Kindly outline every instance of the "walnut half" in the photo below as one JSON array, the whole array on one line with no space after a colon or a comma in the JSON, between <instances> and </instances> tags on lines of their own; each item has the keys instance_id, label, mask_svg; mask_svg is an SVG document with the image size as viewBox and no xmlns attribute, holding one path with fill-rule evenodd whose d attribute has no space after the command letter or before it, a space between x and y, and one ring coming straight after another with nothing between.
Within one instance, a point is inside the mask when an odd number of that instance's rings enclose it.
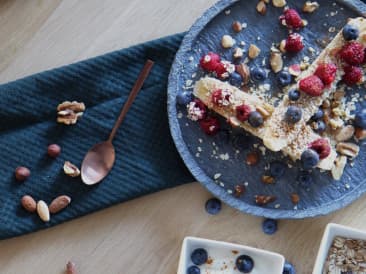
<instances>
[{"instance_id":1,"label":"walnut half","mask_svg":"<svg viewBox=\"0 0 366 274\"><path fill-rule=\"evenodd\" d=\"M76 123L78 119L82 116L84 111L85 111L85 105L86 104L75 101L69 102L71 101L66 101L58 105L57 110L57 116L58 114L57 121L58 123L62 123L67 125L71 125Z\"/></svg>"}]
</instances>

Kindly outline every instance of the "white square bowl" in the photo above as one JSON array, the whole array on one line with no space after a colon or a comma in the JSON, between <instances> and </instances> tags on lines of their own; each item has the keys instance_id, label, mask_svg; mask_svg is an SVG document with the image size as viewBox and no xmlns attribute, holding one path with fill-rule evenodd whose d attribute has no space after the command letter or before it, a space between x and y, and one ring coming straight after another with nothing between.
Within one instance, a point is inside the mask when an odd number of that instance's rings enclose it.
<instances>
[{"instance_id":1,"label":"white square bowl","mask_svg":"<svg viewBox=\"0 0 366 274\"><path fill-rule=\"evenodd\" d=\"M198 248L203 248L207 250L209 258L213 259L211 263L200 266L201 273L218 274L243 274L235 269L235 261L237 257L244 254L250 256L254 262L254 267L250 274L282 274L285 261L285 259L281 254L242 245L205 239L192 237L186 237L183 242L177 274L186 274L189 266L193 265L190 258L192 251Z\"/></svg>"},{"instance_id":2,"label":"white square bowl","mask_svg":"<svg viewBox=\"0 0 366 274\"><path fill-rule=\"evenodd\" d=\"M326 227L321 242L318 252L316 260L313 271L313 274L321 274L322 272L323 266L326 260L328 253L330 247L331 247L333 240L336 236L355 239L366 240L366 232L349 227L336 224L330 222Z\"/></svg>"}]
</instances>

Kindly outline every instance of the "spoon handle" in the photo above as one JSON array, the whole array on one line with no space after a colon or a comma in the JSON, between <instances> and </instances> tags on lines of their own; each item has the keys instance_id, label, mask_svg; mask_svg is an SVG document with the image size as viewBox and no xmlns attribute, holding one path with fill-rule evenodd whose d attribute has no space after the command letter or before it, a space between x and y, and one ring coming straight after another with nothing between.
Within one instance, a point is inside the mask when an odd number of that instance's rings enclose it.
<instances>
[{"instance_id":1,"label":"spoon handle","mask_svg":"<svg viewBox=\"0 0 366 274\"><path fill-rule=\"evenodd\" d=\"M114 126L109 136L108 141L108 142L112 142L115 136L117 131L123 120L125 116L132 104L135 98L142 87L144 82L148 76L152 67L154 63L153 61L149 60L147 60L134 85L127 100L124 105L118 118L116 121Z\"/></svg>"}]
</instances>

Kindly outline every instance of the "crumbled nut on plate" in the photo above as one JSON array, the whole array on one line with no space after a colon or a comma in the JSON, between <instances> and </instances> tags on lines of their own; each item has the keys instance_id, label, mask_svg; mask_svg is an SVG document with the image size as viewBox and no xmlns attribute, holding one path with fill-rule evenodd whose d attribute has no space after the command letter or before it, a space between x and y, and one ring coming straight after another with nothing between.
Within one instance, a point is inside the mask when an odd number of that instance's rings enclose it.
<instances>
[{"instance_id":1,"label":"crumbled nut on plate","mask_svg":"<svg viewBox=\"0 0 366 274\"><path fill-rule=\"evenodd\" d=\"M249 48L248 53L249 58L253 59L257 57L260 53L261 51L256 45L252 44L251 44Z\"/></svg>"},{"instance_id":2,"label":"crumbled nut on plate","mask_svg":"<svg viewBox=\"0 0 366 274\"><path fill-rule=\"evenodd\" d=\"M222 37L221 44L223 48L230 48L235 44L235 40L229 35L225 35Z\"/></svg>"},{"instance_id":3,"label":"crumbled nut on plate","mask_svg":"<svg viewBox=\"0 0 366 274\"><path fill-rule=\"evenodd\" d=\"M261 14L261 15L265 15L267 10L266 3L263 1L259 1L256 7L257 12Z\"/></svg>"},{"instance_id":4,"label":"crumbled nut on plate","mask_svg":"<svg viewBox=\"0 0 366 274\"><path fill-rule=\"evenodd\" d=\"M287 0L272 0L272 2L273 6L278 7L283 7L287 4L286 1Z\"/></svg>"}]
</instances>

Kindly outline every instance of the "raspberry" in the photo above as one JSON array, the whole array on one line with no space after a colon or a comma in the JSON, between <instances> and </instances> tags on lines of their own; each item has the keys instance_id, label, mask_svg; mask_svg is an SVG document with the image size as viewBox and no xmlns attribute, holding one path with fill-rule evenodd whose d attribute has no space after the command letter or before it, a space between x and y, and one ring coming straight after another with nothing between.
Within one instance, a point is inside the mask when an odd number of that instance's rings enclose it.
<instances>
[{"instance_id":1,"label":"raspberry","mask_svg":"<svg viewBox=\"0 0 366 274\"><path fill-rule=\"evenodd\" d=\"M323 139L325 138L320 138L310 143L309 148L312 149L318 153L320 159L323 159L329 156L331 151L330 145L328 141L329 140Z\"/></svg>"},{"instance_id":2,"label":"raspberry","mask_svg":"<svg viewBox=\"0 0 366 274\"><path fill-rule=\"evenodd\" d=\"M304 47L303 41L303 37L300 34L296 33L291 33L293 34L289 34L288 38L286 39L285 48L286 51L294 53L300 52Z\"/></svg>"},{"instance_id":3,"label":"raspberry","mask_svg":"<svg viewBox=\"0 0 366 274\"><path fill-rule=\"evenodd\" d=\"M200 66L205 70L211 72L215 71L215 69L217 65L220 61L220 57L218 54L211 52L209 52L209 53L201 57L200 62Z\"/></svg>"},{"instance_id":4,"label":"raspberry","mask_svg":"<svg viewBox=\"0 0 366 274\"><path fill-rule=\"evenodd\" d=\"M314 74L320 78L324 84L324 85L328 85L332 83L335 80L337 68L335 64L331 63L323 63L318 66Z\"/></svg>"},{"instance_id":5,"label":"raspberry","mask_svg":"<svg viewBox=\"0 0 366 274\"><path fill-rule=\"evenodd\" d=\"M345 74L344 74L342 79L345 84L349 86L359 83L362 81L363 73L361 68L360 67L352 66L345 66L344 69Z\"/></svg>"},{"instance_id":6,"label":"raspberry","mask_svg":"<svg viewBox=\"0 0 366 274\"><path fill-rule=\"evenodd\" d=\"M311 96L319 96L323 93L324 85L320 78L319 77L315 75L310 75L312 76L309 76L300 80L299 85L299 89L305 93Z\"/></svg>"},{"instance_id":7,"label":"raspberry","mask_svg":"<svg viewBox=\"0 0 366 274\"><path fill-rule=\"evenodd\" d=\"M340 58L346 63L350 65L358 65L362 64L365 56L364 49L362 45L358 42L354 41L352 41L343 46L343 47L340 51Z\"/></svg>"},{"instance_id":8,"label":"raspberry","mask_svg":"<svg viewBox=\"0 0 366 274\"><path fill-rule=\"evenodd\" d=\"M281 16L280 17L280 21L282 22L284 21L287 27L297 29L303 27L303 23L302 19L298 13L295 9L288 9L286 10L285 10L283 15Z\"/></svg>"},{"instance_id":9,"label":"raspberry","mask_svg":"<svg viewBox=\"0 0 366 274\"><path fill-rule=\"evenodd\" d=\"M247 121L251 112L251 108L247 105L243 104L236 107L236 116L238 120L242 122Z\"/></svg>"},{"instance_id":10,"label":"raspberry","mask_svg":"<svg viewBox=\"0 0 366 274\"><path fill-rule=\"evenodd\" d=\"M202 120L199 121L200 126L203 131L208 135L213 135L217 133L219 131L220 127L219 121L217 118L213 117L206 117L206 119Z\"/></svg>"},{"instance_id":11,"label":"raspberry","mask_svg":"<svg viewBox=\"0 0 366 274\"><path fill-rule=\"evenodd\" d=\"M197 121L205 118L207 113L207 110L205 105L202 101L198 99L195 99L187 105L188 118L194 121Z\"/></svg>"},{"instance_id":12,"label":"raspberry","mask_svg":"<svg viewBox=\"0 0 366 274\"><path fill-rule=\"evenodd\" d=\"M227 106L230 104L231 94L227 91L219 89L212 92L211 99L212 99L212 103L218 106Z\"/></svg>"},{"instance_id":13,"label":"raspberry","mask_svg":"<svg viewBox=\"0 0 366 274\"><path fill-rule=\"evenodd\" d=\"M214 71L215 72L217 77L222 80L223 80L229 77L229 74L226 67L223 63L222 64L221 62L217 64Z\"/></svg>"}]
</instances>

